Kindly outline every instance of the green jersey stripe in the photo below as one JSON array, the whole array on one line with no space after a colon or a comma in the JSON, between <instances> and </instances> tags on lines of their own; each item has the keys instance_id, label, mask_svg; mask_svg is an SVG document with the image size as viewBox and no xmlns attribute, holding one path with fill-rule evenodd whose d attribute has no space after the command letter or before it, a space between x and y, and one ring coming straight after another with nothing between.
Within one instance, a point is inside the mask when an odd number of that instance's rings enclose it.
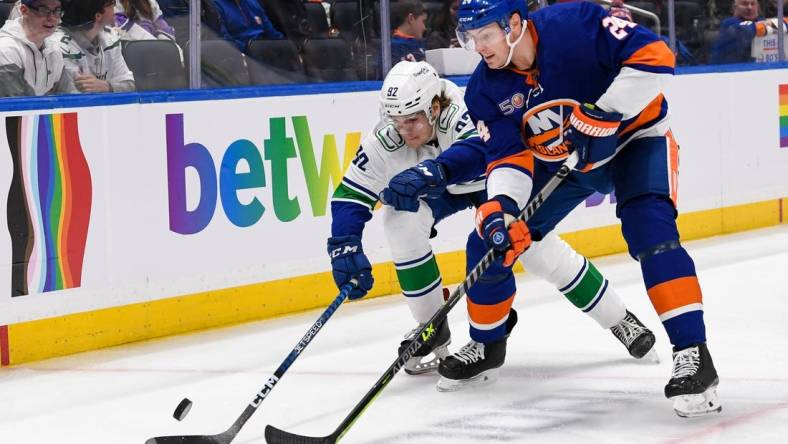
<instances>
[{"instance_id":1,"label":"green jersey stripe","mask_svg":"<svg viewBox=\"0 0 788 444\"><path fill-rule=\"evenodd\" d=\"M429 260L415 267L404 269L397 269L396 272L403 292L418 292L427 288L440 278L440 274L435 257L433 255Z\"/></svg>"},{"instance_id":2,"label":"green jersey stripe","mask_svg":"<svg viewBox=\"0 0 788 444\"><path fill-rule=\"evenodd\" d=\"M604 278L594 265L589 260L587 269L577 284L571 290L564 292L565 296L577 307L582 309L590 304L595 298L603 286L604 282Z\"/></svg>"},{"instance_id":3,"label":"green jersey stripe","mask_svg":"<svg viewBox=\"0 0 788 444\"><path fill-rule=\"evenodd\" d=\"M354 201L362 204L373 209L377 201L378 200L372 199L366 194L355 190L351 188L344 183L341 183L337 188L333 195L332 200L345 201Z\"/></svg>"}]
</instances>

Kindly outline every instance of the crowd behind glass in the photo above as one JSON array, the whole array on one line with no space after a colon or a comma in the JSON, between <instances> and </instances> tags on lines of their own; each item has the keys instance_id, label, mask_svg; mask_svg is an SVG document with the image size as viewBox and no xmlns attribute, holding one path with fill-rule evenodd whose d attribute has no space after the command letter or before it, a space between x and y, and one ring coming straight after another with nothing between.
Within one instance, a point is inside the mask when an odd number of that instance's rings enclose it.
<instances>
[{"instance_id":1,"label":"crowd behind glass","mask_svg":"<svg viewBox=\"0 0 788 444\"><path fill-rule=\"evenodd\" d=\"M0 97L183 89L198 86L206 88L382 79L386 64L382 61L380 7L378 0L202 0L198 8L185 0L0 0ZM597 0L612 16L651 28L674 49L678 66L773 62L786 60L778 53L780 35L785 39L788 18L778 18L780 0L673 0L672 5L666 0ZM455 31L458 0L391 0L388 6L391 65L401 60L425 60L427 50L459 47ZM189 54L200 54L200 76L189 76ZM534 10L553 2L536 0L529 4ZM192 48L192 36L199 36L198 48ZM783 15L788 17L788 0L784 0ZM190 17L191 11L199 11L199 19Z\"/></svg>"}]
</instances>

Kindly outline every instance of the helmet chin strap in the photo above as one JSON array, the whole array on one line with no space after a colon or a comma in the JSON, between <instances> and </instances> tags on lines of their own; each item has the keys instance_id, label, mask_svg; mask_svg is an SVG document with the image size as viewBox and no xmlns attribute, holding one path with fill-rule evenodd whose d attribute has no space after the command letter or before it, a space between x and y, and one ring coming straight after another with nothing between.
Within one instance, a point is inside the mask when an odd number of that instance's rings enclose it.
<instances>
[{"instance_id":1,"label":"helmet chin strap","mask_svg":"<svg viewBox=\"0 0 788 444\"><path fill-rule=\"evenodd\" d=\"M511 43L510 38L511 32L506 34L506 42L509 48L508 56L505 63L494 69L502 69L507 67L511 62L513 55L514 49L520 42L525 34L527 30L527 21L522 20L522 30L516 41L512 42Z\"/></svg>"}]
</instances>

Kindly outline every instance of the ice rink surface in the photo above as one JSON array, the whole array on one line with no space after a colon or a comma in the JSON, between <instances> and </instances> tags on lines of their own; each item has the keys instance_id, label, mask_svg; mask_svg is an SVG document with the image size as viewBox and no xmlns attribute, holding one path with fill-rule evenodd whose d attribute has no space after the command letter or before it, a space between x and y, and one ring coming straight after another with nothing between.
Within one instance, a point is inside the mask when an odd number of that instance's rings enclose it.
<instances>
[{"instance_id":1,"label":"ice rink surface","mask_svg":"<svg viewBox=\"0 0 788 444\"><path fill-rule=\"evenodd\" d=\"M351 443L788 443L788 224L773 228L686 243L697 265L704 296L709 347L722 381L718 391L723 407L722 414L688 420L677 417L661 391L671 372L670 345L642 285L638 264L622 254L594 260L632 311L656 333L661 364L647 364L632 360L610 332L601 329L548 285L528 275L519 275L516 303L520 320L509 341L507 360L497 384L456 393L440 393L435 390L436 375L408 376L401 371L341 441ZM149 437L174 434L213 434L225 431L319 315L319 310L292 316L120 347L0 370L0 444L143 444ZM351 303L341 307L281 380L233 443L263 443L266 423L295 432L317 436L330 434L395 358L401 336L414 325L400 296ZM450 315L454 352L468 340L465 305L462 301ZM172 411L184 396L195 402L190 414L180 423L171 418Z\"/></svg>"}]
</instances>

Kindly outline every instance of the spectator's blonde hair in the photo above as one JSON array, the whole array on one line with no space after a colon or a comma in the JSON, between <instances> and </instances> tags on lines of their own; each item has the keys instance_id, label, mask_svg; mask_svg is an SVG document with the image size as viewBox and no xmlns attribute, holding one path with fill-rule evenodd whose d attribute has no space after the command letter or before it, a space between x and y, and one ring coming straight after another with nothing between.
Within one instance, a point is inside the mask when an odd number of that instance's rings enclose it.
<instances>
[{"instance_id":1,"label":"spectator's blonde hair","mask_svg":"<svg viewBox=\"0 0 788 444\"><path fill-rule=\"evenodd\" d=\"M153 17L153 11L149 0L122 0L121 3L124 9L126 16L130 19L135 19L139 16L151 20L155 20L157 17Z\"/></svg>"}]
</instances>

